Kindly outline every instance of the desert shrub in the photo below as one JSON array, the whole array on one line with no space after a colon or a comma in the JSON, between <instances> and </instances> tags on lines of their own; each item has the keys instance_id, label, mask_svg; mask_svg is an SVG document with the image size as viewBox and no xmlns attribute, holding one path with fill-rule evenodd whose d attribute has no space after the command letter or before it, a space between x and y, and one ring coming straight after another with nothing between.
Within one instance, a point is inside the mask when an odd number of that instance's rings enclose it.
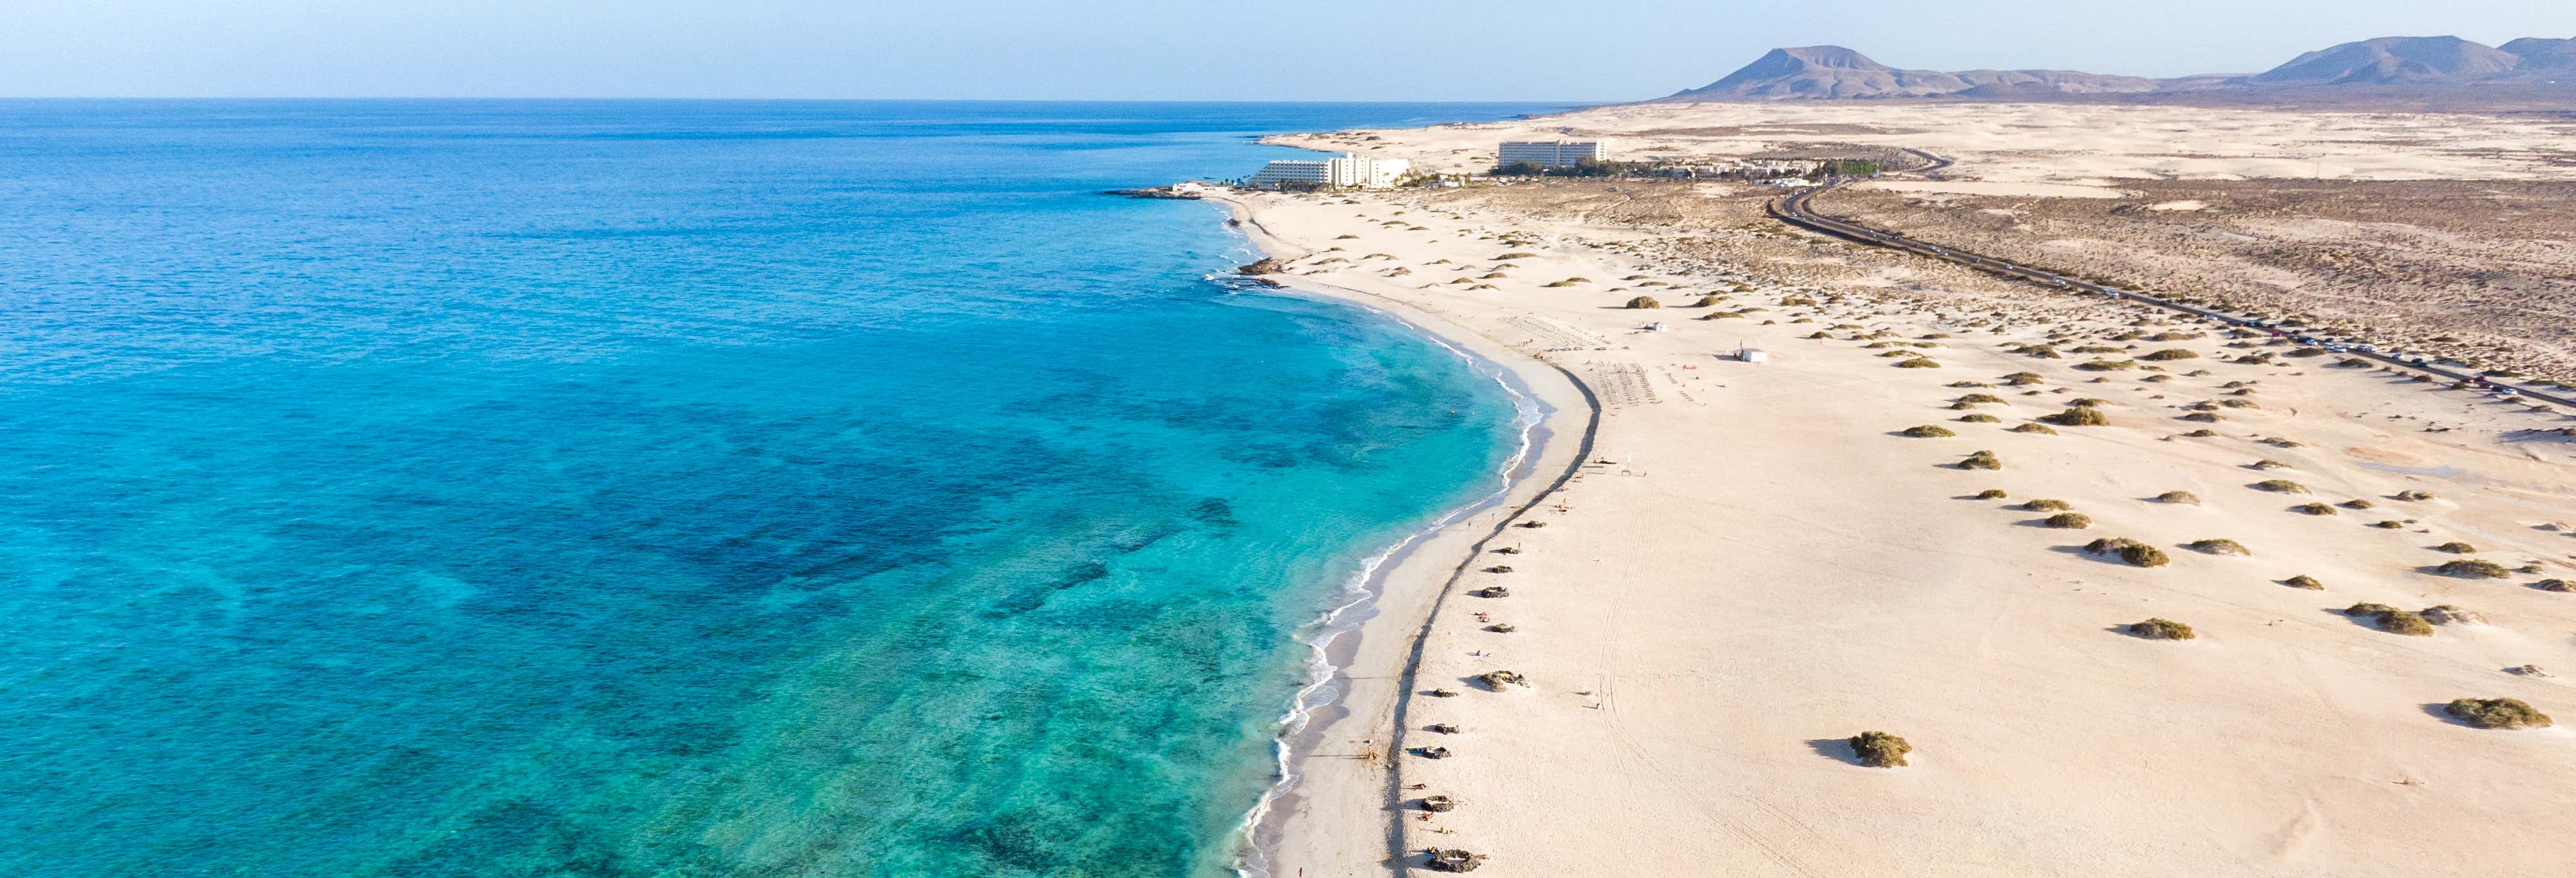
<instances>
[{"instance_id":1,"label":"desert shrub","mask_svg":"<svg viewBox=\"0 0 2576 878\"><path fill-rule=\"evenodd\" d=\"M2024 423L2012 428L2009 432L2051 435L2058 435L2056 430L2044 425L2035 423Z\"/></svg>"},{"instance_id":2,"label":"desert shrub","mask_svg":"<svg viewBox=\"0 0 2576 878\"><path fill-rule=\"evenodd\" d=\"M2083 548L2087 553L2101 555L2115 555L2128 564L2141 567L2159 567L2169 564L2169 559L2160 549L2128 538L2100 538L2089 543Z\"/></svg>"},{"instance_id":3,"label":"desert shrub","mask_svg":"<svg viewBox=\"0 0 2576 878\"><path fill-rule=\"evenodd\" d=\"M1477 679L1486 684L1488 688L1498 691L1509 685L1516 685L1526 687L1530 685L1525 677L1518 672L1506 670L1497 670L1478 675Z\"/></svg>"},{"instance_id":4,"label":"desert shrub","mask_svg":"<svg viewBox=\"0 0 2576 878\"><path fill-rule=\"evenodd\" d=\"M2187 640L2194 639L2196 635L2192 628L2187 624L2161 618L2152 618L2126 626L2128 633L2141 638L2155 640Z\"/></svg>"},{"instance_id":5,"label":"desert shrub","mask_svg":"<svg viewBox=\"0 0 2576 878\"><path fill-rule=\"evenodd\" d=\"M2111 361L2101 361L2097 360L2075 365L2073 368L2088 371L2114 371L2129 370L2138 368L2138 364L2134 360Z\"/></svg>"},{"instance_id":6,"label":"desert shrub","mask_svg":"<svg viewBox=\"0 0 2576 878\"><path fill-rule=\"evenodd\" d=\"M2483 729L2513 729L2547 727L2553 725L2550 718L2521 700L2512 698L2461 698L2448 703L2444 709L2446 714L2466 724Z\"/></svg>"},{"instance_id":7,"label":"desert shrub","mask_svg":"<svg viewBox=\"0 0 2576 878\"><path fill-rule=\"evenodd\" d=\"M2359 358L2348 358L2336 362L2332 365L2339 368L2366 368L2373 365L2370 361Z\"/></svg>"},{"instance_id":8,"label":"desert shrub","mask_svg":"<svg viewBox=\"0 0 2576 878\"><path fill-rule=\"evenodd\" d=\"M1849 739L1848 742L1863 765L1882 768L1908 765L1906 757L1913 749L1908 742L1899 736L1881 731L1866 731Z\"/></svg>"},{"instance_id":9,"label":"desert shrub","mask_svg":"<svg viewBox=\"0 0 2576 878\"><path fill-rule=\"evenodd\" d=\"M2248 556L2252 554L2245 546L2231 539L2217 538L2192 541L2187 546L2192 549L2206 554Z\"/></svg>"},{"instance_id":10,"label":"desert shrub","mask_svg":"<svg viewBox=\"0 0 2576 878\"><path fill-rule=\"evenodd\" d=\"M2152 361L2169 361L2199 358L2200 355L2193 351L2185 349L2176 348L2160 350L2144 355L2141 359Z\"/></svg>"},{"instance_id":11,"label":"desert shrub","mask_svg":"<svg viewBox=\"0 0 2576 878\"><path fill-rule=\"evenodd\" d=\"M2203 438L2214 437L2218 435L2215 431L2206 429L2195 429L2182 435L2192 438Z\"/></svg>"},{"instance_id":12,"label":"desert shrub","mask_svg":"<svg viewBox=\"0 0 2576 878\"><path fill-rule=\"evenodd\" d=\"M1917 358L1902 361L1895 364L1899 368L1919 369L1924 368L1941 368L1940 364L1930 359L1917 357Z\"/></svg>"},{"instance_id":13,"label":"desert shrub","mask_svg":"<svg viewBox=\"0 0 2576 878\"><path fill-rule=\"evenodd\" d=\"M1696 301L1695 306L1700 307L1713 307L1723 303L1721 297L1713 295L1705 295ZM1821 331L1812 337L1819 338L1828 337Z\"/></svg>"},{"instance_id":14,"label":"desert shrub","mask_svg":"<svg viewBox=\"0 0 2576 878\"><path fill-rule=\"evenodd\" d=\"M2060 499L2034 499L2021 504L2023 509L2036 512L2041 511L2063 511L2073 509L2073 505Z\"/></svg>"},{"instance_id":15,"label":"desert shrub","mask_svg":"<svg viewBox=\"0 0 2576 878\"><path fill-rule=\"evenodd\" d=\"M2286 468L2292 468L2289 464L2271 459L2262 459L2247 465L2250 469L2262 470L2268 470Z\"/></svg>"},{"instance_id":16,"label":"desert shrub","mask_svg":"<svg viewBox=\"0 0 2576 878\"><path fill-rule=\"evenodd\" d=\"M2046 519L2043 523L2046 527L2058 529L2086 529L2090 527L2091 519L2082 513L2072 512L2061 512Z\"/></svg>"},{"instance_id":17,"label":"desert shrub","mask_svg":"<svg viewBox=\"0 0 2576 878\"><path fill-rule=\"evenodd\" d=\"M2109 422L2107 416L2094 407L2078 406L2055 414L2043 416L2038 420L2062 426L2107 426Z\"/></svg>"},{"instance_id":18,"label":"desert shrub","mask_svg":"<svg viewBox=\"0 0 2576 878\"><path fill-rule=\"evenodd\" d=\"M2044 378L2036 373L2028 372L2017 372L2002 377L2002 381L2009 385L2017 386L2042 383Z\"/></svg>"},{"instance_id":19,"label":"desert shrub","mask_svg":"<svg viewBox=\"0 0 2576 878\"><path fill-rule=\"evenodd\" d=\"M2305 575L2297 575L2283 581L2283 584L2291 587L2310 590L2320 590L2324 588L2322 582L2311 576Z\"/></svg>"},{"instance_id":20,"label":"desert shrub","mask_svg":"<svg viewBox=\"0 0 2576 878\"><path fill-rule=\"evenodd\" d=\"M2260 409L2260 405L2250 400L2238 398L2229 398L2216 401L2219 406L2237 409Z\"/></svg>"},{"instance_id":21,"label":"desert shrub","mask_svg":"<svg viewBox=\"0 0 2576 878\"><path fill-rule=\"evenodd\" d=\"M2431 623L2417 613L2394 609L2374 615L2374 623L2381 631L2408 636L2432 636L2435 630Z\"/></svg>"},{"instance_id":22,"label":"desert shrub","mask_svg":"<svg viewBox=\"0 0 2576 878\"><path fill-rule=\"evenodd\" d=\"M2455 554L2471 554L2478 551L2473 545L2462 541L2452 541L2433 547L2437 551Z\"/></svg>"},{"instance_id":23,"label":"desert shrub","mask_svg":"<svg viewBox=\"0 0 2576 878\"><path fill-rule=\"evenodd\" d=\"M1981 450L1973 453L1961 461L1957 466L1962 469L2000 470L2002 466L1998 458L1990 451Z\"/></svg>"},{"instance_id":24,"label":"desert shrub","mask_svg":"<svg viewBox=\"0 0 2576 878\"><path fill-rule=\"evenodd\" d=\"M2180 420L2205 423L2213 423L2222 420L2221 416L2208 412L2193 412L2179 417Z\"/></svg>"},{"instance_id":25,"label":"desert shrub","mask_svg":"<svg viewBox=\"0 0 2576 878\"><path fill-rule=\"evenodd\" d=\"M2121 352L2120 348L2102 345L2088 345L2071 348L2070 352L2082 354L2115 354Z\"/></svg>"},{"instance_id":26,"label":"desert shrub","mask_svg":"<svg viewBox=\"0 0 2576 878\"><path fill-rule=\"evenodd\" d=\"M2370 527L2382 529L2403 529L2404 523L2394 520L2382 520L2371 524Z\"/></svg>"},{"instance_id":27,"label":"desert shrub","mask_svg":"<svg viewBox=\"0 0 2576 878\"><path fill-rule=\"evenodd\" d=\"M2073 407L2097 407L2111 404L2109 400L2088 397L2071 400L2067 404Z\"/></svg>"},{"instance_id":28,"label":"desert shrub","mask_svg":"<svg viewBox=\"0 0 2576 878\"><path fill-rule=\"evenodd\" d=\"M2420 610L2418 614L2431 624L2438 625L2480 625L2485 624L2484 616L2454 605L2442 604Z\"/></svg>"},{"instance_id":29,"label":"desert shrub","mask_svg":"<svg viewBox=\"0 0 2576 878\"><path fill-rule=\"evenodd\" d=\"M2403 501L2421 501L2434 499L2434 495L2429 492L2417 490L2406 490L2394 495L2395 499Z\"/></svg>"},{"instance_id":30,"label":"desert shrub","mask_svg":"<svg viewBox=\"0 0 2576 878\"><path fill-rule=\"evenodd\" d=\"M1935 425L1919 425L1905 429L1901 435L1916 438L1943 438L1956 436L1955 432L1946 428Z\"/></svg>"},{"instance_id":31,"label":"desert shrub","mask_svg":"<svg viewBox=\"0 0 2576 878\"><path fill-rule=\"evenodd\" d=\"M2374 508L2374 504L2364 499L2351 499L2338 504L2345 508L2357 510L2365 510Z\"/></svg>"},{"instance_id":32,"label":"desert shrub","mask_svg":"<svg viewBox=\"0 0 2576 878\"><path fill-rule=\"evenodd\" d=\"M2397 608L2388 605L2372 602L2360 602L2352 605L2343 610L2344 615L2357 617L2364 616L2374 616L2385 613L2396 612Z\"/></svg>"},{"instance_id":33,"label":"desert shrub","mask_svg":"<svg viewBox=\"0 0 2576 878\"><path fill-rule=\"evenodd\" d=\"M2552 578L2533 583L2532 587L2540 590L2563 593L2576 592L2576 584L2564 579Z\"/></svg>"},{"instance_id":34,"label":"desert shrub","mask_svg":"<svg viewBox=\"0 0 2576 878\"><path fill-rule=\"evenodd\" d=\"M2511 570L2499 564L2489 561L2473 559L2465 559L2446 562L2435 569L2443 575L2465 578L2481 578L2498 579L2509 578L2512 574Z\"/></svg>"},{"instance_id":35,"label":"desert shrub","mask_svg":"<svg viewBox=\"0 0 2576 878\"><path fill-rule=\"evenodd\" d=\"M1996 416L1979 413L1972 413L1958 418L1958 422L1975 423L1999 423L2000 419Z\"/></svg>"},{"instance_id":36,"label":"desert shrub","mask_svg":"<svg viewBox=\"0 0 2576 878\"><path fill-rule=\"evenodd\" d=\"M1632 309L1659 309L1663 306L1660 301L1650 296L1641 295L1628 300L1625 307Z\"/></svg>"},{"instance_id":37,"label":"desert shrub","mask_svg":"<svg viewBox=\"0 0 2576 878\"><path fill-rule=\"evenodd\" d=\"M2311 357L2324 355L2329 352L2321 348L2313 347L2299 347L2289 352L2284 356L2293 357Z\"/></svg>"},{"instance_id":38,"label":"desert shrub","mask_svg":"<svg viewBox=\"0 0 2576 878\"><path fill-rule=\"evenodd\" d=\"M1955 402L1963 404L2000 404L2006 401L1990 394L1978 393L1970 393L1959 397Z\"/></svg>"},{"instance_id":39,"label":"desert shrub","mask_svg":"<svg viewBox=\"0 0 2576 878\"><path fill-rule=\"evenodd\" d=\"M2298 512L2314 516L2329 516L2337 514L2333 507L2323 503L2310 503L2292 507L2292 511Z\"/></svg>"},{"instance_id":40,"label":"desert shrub","mask_svg":"<svg viewBox=\"0 0 2576 878\"><path fill-rule=\"evenodd\" d=\"M2306 487L2298 483L2285 480L2274 479L2254 483L2251 487L2257 490L2278 493L2290 493L2305 494L2310 493Z\"/></svg>"},{"instance_id":41,"label":"desert shrub","mask_svg":"<svg viewBox=\"0 0 2576 878\"><path fill-rule=\"evenodd\" d=\"M1813 306L1817 304L1814 299L1803 297L1787 297L1780 300L1778 304L1783 307Z\"/></svg>"},{"instance_id":42,"label":"desert shrub","mask_svg":"<svg viewBox=\"0 0 2576 878\"><path fill-rule=\"evenodd\" d=\"M1975 499L2003 499L2008 496L2006 492L2000 489L1986 489L1975 495Z\"/></svg>"},{"instance_id":43,"label":"desert shrub","mask_svg":"<svg viewBox=\"0 0 2576 878\"><path fill-rule=\"evenodd\" d=\"M2183 491L2169 491L2158 495L2155 499L2159 502L2165 503L2199 505L2201 501L2194 493Z\"/></svg>"},{"instance_id":44,"label":"desert shrub","mask_svg":"<svg viewBox=\"0 0 2576 878\"><path fill-rule=\"evenodd\" d=\"M1802 338L1811 339L1822 339L1829 338L1828 334L1820 331L1804 337Z\"/></svg>"}]
</instances>

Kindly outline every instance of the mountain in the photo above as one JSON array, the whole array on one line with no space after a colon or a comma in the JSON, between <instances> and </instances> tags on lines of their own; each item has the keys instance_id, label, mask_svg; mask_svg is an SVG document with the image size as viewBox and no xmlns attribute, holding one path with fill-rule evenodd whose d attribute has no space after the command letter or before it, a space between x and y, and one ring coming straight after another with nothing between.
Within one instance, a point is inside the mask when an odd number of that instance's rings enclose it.
<instances>
[{"instance_id":1,"label":"mountain","mask_svg":"<svg viewBox=\"0 0 2576 878\"><path fill-rule=\"evenodd\" d=\"M2576 38L2565 39L2521 38L2499 45L2500 50L2518 57L2517 73L2527 78L2549 74L2576 74Z\"/></svg>"},{"instance_id":2,"label":"mountain","mask_svg":"<svg viewBox=\"0 0 2576 878\"><path fill-rule=\"evenodd\" d=\"M1854 50L1836 45L1775 49L1746 66L1705 87L1680 92L1663 100L1682 102L1700 101L1925 97L1957 94L1978 89L2012 92L2085 93L2144 91L2155 89L2158 80L2051 70L1983 70L1951 72L1898 69L1875 61Z\"/></svg>"},{"instance_id":3,"label":"mountain","mask_svg":"<svg viewBox=\"0 0 2576 878\"><path fill-rule=\"evenodd\" d=\"M2300 55L2289 62L2249 79L2257 85L2334 85L2360 83L2455 82L2498 78L2514 71L2519 60L2516 54L2452 36L2434 37L2388 37L2352 42Z\"/></svg>"},{"instance_id":4,"label":"mountain","mask_svg":"<svg viewBox=\"0 0 2576 878\"><path fill-rule=\"evenodd\" d=\"M2516 83L2543 86L2576 83L2576 39L2522 38L2494 47L2452 36L2376 38L2305 53L2264 73L2247 76L2211 75L2158 79L2055 70L1977 70L1953 72L1905 69L1882 64L1857 51L1839 46L1780 48L1706 86L1674 93L1659 102L1700 102L1928 98L1984 100L2109 99L2242 95L2250 99L2341 93L2355 86L2412 88Z\"/></svg>"}]
</instances>

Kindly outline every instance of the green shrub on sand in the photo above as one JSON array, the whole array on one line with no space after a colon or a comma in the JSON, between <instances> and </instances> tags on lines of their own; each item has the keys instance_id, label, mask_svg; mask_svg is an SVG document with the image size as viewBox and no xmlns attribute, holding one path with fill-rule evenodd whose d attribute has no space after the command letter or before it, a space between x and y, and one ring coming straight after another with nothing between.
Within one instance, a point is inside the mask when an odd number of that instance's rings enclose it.
<instances>
[{"instance_id":1,"label":"green shrub on sand","mask_svg":"<svg viewBox=\"0 0 2576 878\"><path fill-rule=\"evenodd\" d=\"M1975 470L2000 470L2002 466L1998 458L1990 451L1981 450L1973 453L1959 463L1957 468Z\"/></svg>"},{"instance_id":2,"label":"green shrub on sand","mask_svg":"<svg viewBox=\"0 0 2576 878\"><path fill-rule=\"evenodd\" d=\"M2028 372L2017 372L2002 377L2002 381L2009 385L2017 386L2043 383L2043 377L2035 373Z\"/></svg>"},{"instance_id":3,"label":"green shrub on sand","mask_svg":"<svg viewBox=\"0 0 2576 878\"><path fill-rule=\"evenodd\" d=\"M2428 637L2434 635L2434 626L2418 613L2394 609L2374 615L2374 623L2381 631L2408 636Z\"/></svg>"},{"instance_id":4,"label":"green shrub on sand","mask_svg":"<svg viewBox=\"0 0 2576 878\"><path fill-rule=\"evenodd\" d=\"M2500 564L2484 560L2464 559L2446 562L2435 569L2442 575L2475 579L2479 578L2498 579L2510 578L2512 571Z\"/></svg>"},{"instance_id":5,"label":"green shrub on sand","mask_svg":"<svg viewBox=\"0 0 2576 878\"><path fill-rule=\"evenodd\" d=\"M2550 727L2553 720L2523 701L2512 698L2463 698L2454 700L2445 706L2444 713L2478 729L2517 729Z\"/></svg>"},{"instance_id":6,"label":"green shrub on sand","mask_svg":"<svg viewBox=\"0 0 2576 878\"><path fill-rule=\"evenodd\" d=\"M2478 550L2471 544L2459 541L2450 541L2433 548L2437 551L2455 554L2473 554Z\"/></svg>"},{"instance_id":7,"label":"green shrub on sand","mask_svg":"<svg viewBox=\"0 0 2576 878\"><path fill-rule=\"evenodd\" d=\"M2040 420L2061 426L2107 426L2109 422L2107 417L2096 408L2085 406L2066 409L2062 412L2041 417Z\"/></svg>"},{"instance_id":8,"label":"green shrub on sand","mask_svg":"<svg viewBox=\"0 0 2576 878\"><path fill-rule=\"evenodd\" d=\"M2046 511L2050 512L2070 510L2074 508L2072 504L2062 500L2042 498L2027 501L2021 505L2024 510L2037 512Z\"/></svg>"},{"instance_id":9,"label":"green shrub on sand","mask_svg":"<svg viewBox=\"0 0 2576 878\"><path fill-rule=\"evenodd\" d=\"M2231 539L2213 538L2194 541L2186 545L2192 549L2206 554L2221 555L2251 556L2251 552L2241 544Z\"/></svg>"},{"instance_id":10,"label":"green shrub on sand","mask_svg":"<svg viewBox=\"0 0 2576 878\"><path fill-rule=\"evenodd\" d=\"M2100 538L2089 543L2083 548L2086 553L2100 555L2114 555L2132 566L2147 567L2167 566L2169 559L2160 549L2128 538Z\"/></svg>"},{"instance_id":11,"label":"green shrub on sand","mask_svg":"<svg viewBox=\"0 0 2576 878\"><path fill-rule=\"evenodd\" d=\"M2309 503L2292 507L2292 511L2314 516L2330 516L2338 514L2333 507L2323 503Z\"/></svg>"},{"instance_id":12,"label":"green shrub on sand","mask_svg":"<svg viewBox=\"0 0 2576 878\"><path fill-rule=\"evenodd\" d=\"M1861 764L1871 767L1885 768L1905 766L1909 764L1906 757L1913 749L1903 738L1883 731L1866 731L1847 740Z\"/></svg>"},{"instance_id":13,"label":"green shrub on sand","mask_svg":"<svg viewBox=\"0 0 2576 878\"><path fill-rule=\"evenodd\" d=\"M1975 495L1976 499L1984 500L1995 499L2003 499L2008 496L2006 492L2000 489L1986 489Z\"/></svg>"},{"instance_id":14,"label":"green shrub on sand","mask_svg":"<svg viewBox=\"0 0 2576 878\"><path fill-rule=\"evenodd\" d=\"M1624 306L1629 309L1662 309L1662 303L1653 297L1640 295L1631 299Z\"/></svg>"},{"instance_id":15,"label":"green shrub on sand","mask_svg":"<svg viewBox=\"0 0 2576 878\"><path fill-rule=\"evenodd\" d=\"M1956 436L1955 432L1947 428L1934 425L1919 425L1902 430L1902 435L1915 438L1944 438Z\"/></svg>"},{"instance_id":16,"label":"green shrub on sand","mask_svg":"<svg viewBox=\"0 0 2576 878\"><path fill-rule=\"evenodd\" d=\"M2009 432L2049 435L2058 435L2057 431L2045 425L2036 423L2024 423L2012 428Z\"/></svg>"},{"instance_id":17,"label":"green shrub on sand","mask_svg":"<svg viewBox=\"0 0 2576 878\"><path fill-rule=\"evenodd\" d=\"M1941 368L1940 364L1927 358L1917 357L1896 363L1897 368L1921 369L1926 368Z\"/></svg>"},{"instance_id":18,"label":"green shrub on sand","mask_svg":"<svg viewBox=\"0 0 2576 878\"><path fill-rule=\"evenodd\" d=\"M1972 413L1958 418L1958 422L1975 423L1999 423L2000 419L1994 415L1978 413Z\"/></svg>"},{"instance_id":19,"label":"green shrub on sand","mask_svg":"<svg viewBox=\"0 0 2576 878\"><path fill-rule=\"evenodd\" d=\"M2285 586L2309 590L2323 590L2323 583L2310 575L2296 575L2282 582Z\"/></svg>"},{"instance_id":20,"label":"green shrub on sand","mask_svg":"<svg viewBox=\"0 0 2576 878\"><path fill-rule=\"evenodd\" d=\"M2310 492L2306 487L2295 482L2275 479L2254 483L2251 487L2257 490L2276 493L2290 493L2305 494Z\"/></svg>"},{"instance_id":21,"label":"green shrub on sand","mask_svg":"<svg viewBox=\"0 0 2576 878\"><path fill-rule=\"evenodd\" d=\"M2191 359L2199 358L2199 353L2186 349L2175 348L2160 350L2144 355L2141 359L2158 362Z\"/></svg>"},{"instance_id":22,"label":"green shrub on sand","mask_svg":"<svg viewBox=\"0 0 2576 878\"><path fill-rule=\"evenodd\" d=\"M2128 633L2141 638L2153 640L2187 640L2194 639L2196 635L2192 628L2187 624L2161 618L2152 618L2126 626Z\"/></svg>"},{"instance_id":23,"label":"green shrub on sand","mask_svg":"<svg viewBox=\"0 0 2576 878\"><path fill-rule=\"evenodd\" d=\"M2403 501L2422 501L2434 499L2434 495L2429 492L2417 490L2407 490L2394 495L2395 499Z\"/></svg>"},{"instance_id":24,"label":"green shrub on sand","mask_svg":"<svg viewBox=\"0 0 2576 878\"><path fill-rule=\"evenodd\" d=\"M2046 527L2058 529L2085 529L2090 527L2091 519L2082 513L2072 512L2062 512L2051 516L2043 522Z\"/></svg>"},{"instance_id":25,"label":"green shrub on sand","mask_svg":"<svg viewBox=\"0 0 2576 878\"><path fill-rule=\"evenodd\" d=\"M2199 505L2201 501L2194 493L2183 491L2170 491L2158 495L2155 499L2159 502L2177 504Z\"/></svg>"}]
</instances>

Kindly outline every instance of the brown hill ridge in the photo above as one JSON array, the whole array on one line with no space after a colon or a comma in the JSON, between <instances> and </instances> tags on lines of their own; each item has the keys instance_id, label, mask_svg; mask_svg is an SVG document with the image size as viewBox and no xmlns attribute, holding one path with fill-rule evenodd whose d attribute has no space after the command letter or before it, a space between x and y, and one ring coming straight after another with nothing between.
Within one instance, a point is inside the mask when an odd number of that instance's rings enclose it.
<instances>
[{"instance_id":1,"label":"brown hill ridge","mask_svg":"<svg viewBox=\"0 0 2576 878\"><path fill-rule=\"evenodd\" d=\"M2266 72L2249 76L2211 75L2161 79L2054 70L1978 70L1951 72L1904 69L1882 64L1854 50L1834 45L1775 49L1714 83L1659 99L1664 102L1696 102L1924 98L1943 97L2005 99L2060 96L2243 93L2253 94L2354 85L2469 85L2499 83L2569 86L2570 98L2576 98L2576 39L2523 38L2496 48L2456 37L2386 37L2347 43L2304 54Z\"/></svg>"}]
</instances>

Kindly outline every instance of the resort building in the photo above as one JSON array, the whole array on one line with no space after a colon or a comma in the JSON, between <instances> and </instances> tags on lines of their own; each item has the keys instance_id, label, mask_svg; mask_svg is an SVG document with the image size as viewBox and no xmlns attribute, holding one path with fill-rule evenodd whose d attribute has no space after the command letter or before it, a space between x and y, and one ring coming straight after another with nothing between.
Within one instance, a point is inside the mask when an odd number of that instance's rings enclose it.
<instances>
[{"instance_id":1,"label":"resort building","mask_svg":"<svg viewBox=\"0 0 2576 878\"><path fill-rule=\"evenodd\" d=\"M1601 141L1565 141L1543 142L1528 141L1524 142L1505 142L1500 145L1497 164L1506 166L1525 163L1544 168L1573 167L1584 161L1602 162L1607 160L1606 144Z\"/></svg>"},{"instance_id":2,"label":"resort building","mask_svg":"<svg viewBox=\"0 0 2576 878\"><path fill-rule=\"evenodd\" d=\"M1392 187L1411 170L1409 161L1401 159L1380 159L1348 153L1326 160L1273 160L1247 181L1247 185L1257 188L1276 188L1285 185L1297 185L1336 188L1357 188L1380 189Z\"/></svg>"}]
</instances>

